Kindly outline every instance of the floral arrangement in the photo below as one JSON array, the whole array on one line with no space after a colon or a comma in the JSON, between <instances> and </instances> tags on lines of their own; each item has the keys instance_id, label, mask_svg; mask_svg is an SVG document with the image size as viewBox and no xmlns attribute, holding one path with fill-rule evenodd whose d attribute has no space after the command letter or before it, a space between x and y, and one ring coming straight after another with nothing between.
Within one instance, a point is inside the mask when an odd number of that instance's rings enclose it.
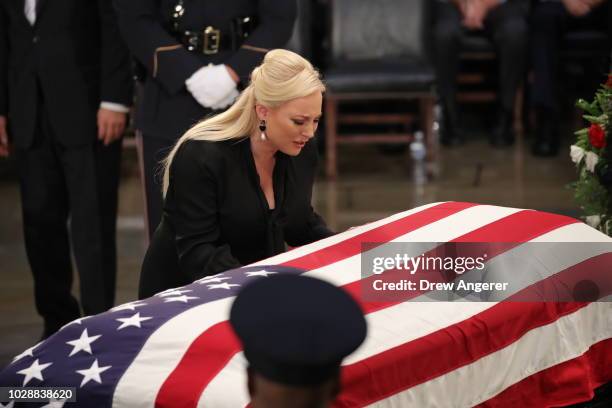
<instances>
[{"instance_id":1,"label":"floral arrangement","mask_svg":"<svg viewBox=\"0 0 612 408\"><path fill-rule=\"evenodd\" d=\"M576 165L578 172L578 180L571 185L575 195L575 199L585 214L585 221L590 225L608 235L612 235L612 141L609 136L612 131L612 74L608 74L607 82L596 92L594 100L590 103L582 99L577 100L576 106L586 112L583 116L585 120L589 122L589 127L574 132L577 137L575 144L570 147L570 157Z\"/></svg>"}]
</instances>

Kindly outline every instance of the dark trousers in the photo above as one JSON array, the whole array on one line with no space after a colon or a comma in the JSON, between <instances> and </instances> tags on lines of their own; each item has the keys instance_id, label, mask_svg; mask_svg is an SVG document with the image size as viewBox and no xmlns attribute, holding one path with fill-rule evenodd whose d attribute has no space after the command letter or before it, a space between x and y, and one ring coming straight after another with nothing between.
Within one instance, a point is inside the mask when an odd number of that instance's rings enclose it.
<instances>
[{"instance_id":1,"label":"dark trousers","mask_svg":"<svg viewBox=\"0 0 612 408\"><path fill-rule=\"evenodd\" d=\"M122 145L121 139L106 146L99 142L95 143L94 150L95 154L97 189L99 193L98 198L99 199L102 242L102 261L105 284L104 289L105 306L106 310L114 305L116 292L117 260L117 228L118 198L120 178Z\"/></svg>"},{"instance_id":2,"label":"dark trousers","mask_svg":"<svg viewBox=\"0 0 612 408\"><path fill-rule=\"evenodd\" d=\"M499 64L499 100L501 108L504 112L512 113L517 89L520 84L524 74L528 36L528 26L527 19L528 11L527 4L521 1L512 0L505 3L492 10L487 16L484 22L484 34L490 37L496 46ZM462 16L458 9L453 4L435 1L435 8L433 36L435 52L435 65L438 89L442 104L445 109L452 112L456 112L456 79L459 68L459 56L461 49L461 38L470 32L462 25Z\"/></svg>"},{"instance_id":3,"label":"dark trousers","mask_svg":"<svg viewBox=\"0 0 612 408\"><path fill-rule=\"evenodd\" d=\"M162 193L163 181L163 167L162 162L170 152L176 141L173 141L150 137L144 135L142 138L142 150L144 170L144 178L146 206L146 220L148 231L148 237L151 239L161 219L163 208L163 197Z\"/></svg>"},{"instance_id":4,"label":"dark trousers","mask_svg":"<svg viewBox=\"0 0 612 408\"><path fill-rule=\"evenodd\" d=\"M610 29L611 9L609 4L604 3L584 17L575 17L569 14L561 2L538 2L534 7L532 17L532 27L531 56L534 74L532 96L535 107L549 112L557 116L559 112L559 97L557 92L558 76L558 67L560 63L560 56L561 40L566 32L574 30L599 30L608 34L608 45L603 52L603 58L610 54ZM593 92L599 82L604 79L603 75L592 75L595 83L591 84L589 93ZM598 74L607 74L604 66L604 71Z\"/></svg>"},{"instance_id":5,"label":"dark trousers","mask_svg":"<svg viewBox=\"0 0 612 408\"><path fill-rule=\"evenodd\" d=\"M33 275L36 306L45 323L45 334L49 335L66 323L80 316L79 304L71 293L72 280L71 245L80 279L80 293L82 309L86 316L108 310L114 304L116 268L116 245L115 240L118 184L121 143L116 142L106 147L94 141L94 135L90 135L92 142L79 146L64 146L58 142L45 111L44 102L37 106L37 120L35 140L30 148L17 150L16 155L21 191L24 234L27 255Z\"/></svg>"}]
</instances>

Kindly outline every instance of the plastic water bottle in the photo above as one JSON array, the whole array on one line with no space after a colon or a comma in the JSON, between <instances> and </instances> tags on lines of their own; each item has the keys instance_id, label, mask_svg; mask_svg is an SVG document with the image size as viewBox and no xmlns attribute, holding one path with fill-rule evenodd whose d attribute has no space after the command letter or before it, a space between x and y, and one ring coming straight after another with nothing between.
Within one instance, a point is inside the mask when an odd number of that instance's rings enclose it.
<instances>
[{"instance_id":1,"label":"plastic water bottle","mask_svg":"<svg viewBox=\"0 0 612 408\"><path fill-rule=\"evenodd\" d=\"M424 143L424 135L422 131L416 131L414 136L414 140L412 142L410 146L411 156L413 160L417 161L425 159L426 155L426 147Z\"/></svg>"},{"instance_id":2,"label":"plastic water bottle","mask_svg":"<svg viewBox=\"0 0 612 408\"><path fill-rule=\"evenodd\" d=\"M410 149L411 157L413 161L414 175L414 182L418 185L422 185L427 181L427 177L425 165L425 159L427 154L426 147L424 141L424 135L422 131L416 131L414 137L414 139L410 145Z\"/></svg>"},{"instance_id":3,"label":"plastic water bottle","mask_svg":"<svg viewBox=\"0 0 612 408\"><path fill-rule=\"evenodd\" d=\"M434 107L434 112L433 131L433 135L432 133L433 140L438 141L440 136L440 134L439 136L442 119L442 108L440 104L436 104Z\"/></svg>"}]
</instances>

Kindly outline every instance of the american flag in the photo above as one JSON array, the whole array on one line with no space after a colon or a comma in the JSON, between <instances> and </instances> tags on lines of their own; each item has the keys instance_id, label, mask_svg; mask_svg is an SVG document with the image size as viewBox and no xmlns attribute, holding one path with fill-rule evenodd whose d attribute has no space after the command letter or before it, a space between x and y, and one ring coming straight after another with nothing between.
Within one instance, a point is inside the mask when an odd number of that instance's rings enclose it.
<instances>
[{"instance_id":1,"label":"american flag","mask_svg":"<svg viewBox=\"0 0 612 408\"><path fill-rule=\"evenodd\" d=\"M53 386L76 386L76 402L65 406L96 407L244 407L249 405L245 370L246 362L227 320L233 298L245 283L279 273L296 273L294 268L305 270L304 274L326 280L349 291L361 304L368 323L368 337L362 346L342 363L342 391L334 407L442 407L555 406L572 404L590 398L594 388L612 380L612 302L372 302L362 299L360 258L363 242L559 242L610 243L612 239L574 219L544 212L458 202L444 202L422 206L290 251L249 266L202 279L184 287L168 290L144 300L124 304L101 314L73 321L49 339L22 352L0 374L0 386L30 387ZM612 265L612 254L583 244L575 254L548 254L554 272L562 272L589 261L597 268ZM52 400L27 406L62 407L65 402ZM486 262L503 259L506 253L500 252ZM21 403L8 402L5 406L18 407Z\"/></svg>"}]
</instances>

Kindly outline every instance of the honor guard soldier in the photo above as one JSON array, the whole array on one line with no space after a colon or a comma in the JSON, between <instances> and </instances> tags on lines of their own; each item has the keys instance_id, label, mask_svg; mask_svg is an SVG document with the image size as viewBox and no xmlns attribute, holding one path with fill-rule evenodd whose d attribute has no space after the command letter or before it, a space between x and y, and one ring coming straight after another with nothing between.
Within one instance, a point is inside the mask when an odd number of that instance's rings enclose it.
<instances>
[{"instance_id":1,"label":"honor guard soldier","mask_svg":"<svg viewBox=\"0 0 612 408\"><path fill-rule=\"evenodd\" d=\"M301 408L330 406L340 391L340 366L343 359L357 349L365 339L367 328L363 312L355 301L344 291L323 280L287 273L259 279L246 287L238 294L230 313L230 322L243 346L244 355L249 365L247 369L248 386L252 408Z\"/></svg>"},{"instance_id":2,"label":"honor guard soldier","mask_svg":"<svg viewBox=\"0 0 612 408\"><path fill-rule=\"evenodd\" d=\"M178 138L190 127L211 113L229 106L239 94L240 87L248 82L248 75L261 61L268 49L284 47L291 35L296 14L296 0L113 0L118 14L120 29L140 68L143 85L136 115L136 125L142 136L142 144L148 235L151 236L161 218L162 204L160 164Z\"/></svg>"}]
</instances>

